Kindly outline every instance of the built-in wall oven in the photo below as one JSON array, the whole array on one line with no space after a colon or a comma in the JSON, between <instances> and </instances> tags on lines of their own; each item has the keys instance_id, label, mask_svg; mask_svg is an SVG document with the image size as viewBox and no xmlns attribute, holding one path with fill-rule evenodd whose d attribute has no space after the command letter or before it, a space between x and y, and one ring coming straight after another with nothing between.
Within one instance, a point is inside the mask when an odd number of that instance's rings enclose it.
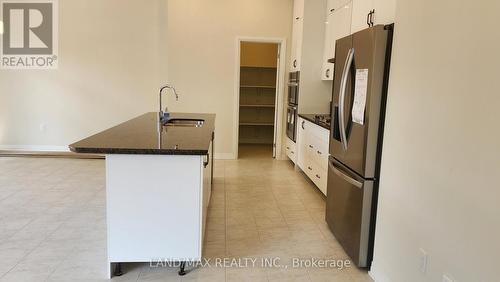
<instances>
[{"instance_id":1,"label":"built-in wall oven","mask_svg":"<svg viewBox=\"0 0 500 282\"><path fill-rule=\"evenodd\" d=\"M297 119L298 114L297 111L297 106L289 105L288 104L287 113L287 127L286 132L289 139L295 142L296 140Z\"/></svg>"},{"instance_id":2,"label":"built-in wall oven","mask_svg":"<svg viewBox=\"0 0 500 282\"><path fill-rule=\"evenodd\" d=\"M286 130L288 138L295 142L296 141L297 121L298 113L297 106L298 108L299 90L300 72L292 72L289 74L288 91L288 96L287 119L287 130Z\"/></svg>"},{"instance_id":3,"label":"built-in wall oven","mask_svg":"<svg viewBox=\"0 0 500 282\"><path fill-rule=\"evenodd\" d=\"M291 105L297 105L298 103L299 88L300 72L296 71L298 72L292 72L289 74L288 91L289 89L288 104Z\"/></svg>"}]
</instances>

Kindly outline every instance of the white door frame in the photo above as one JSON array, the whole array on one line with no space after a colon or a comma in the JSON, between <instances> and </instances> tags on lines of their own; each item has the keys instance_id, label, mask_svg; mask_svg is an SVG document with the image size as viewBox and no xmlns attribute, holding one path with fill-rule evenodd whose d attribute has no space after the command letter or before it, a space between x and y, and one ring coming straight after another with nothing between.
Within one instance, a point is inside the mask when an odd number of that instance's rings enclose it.
<instances>
[{"instance_id":1,"label":"white door frame","mask_svg":"<svg viewBox=\"0 0 500 282\"><path fill-rule=\"evenodd\" d=\"M235 118L235 122L233 128L233 150L235 159L238 159L239 133L239 121L240 87L240 68L241 42L272 43L278 44L279 52L279 64L277 67L277 80L278 84L277 86L275 106L276 110L275 119L276 159L281 159L282 153L282 141L283 117L285 85L286 51L286 38L248 37L238 36L235 42L236 46L235 63L235 83L234 87L235 99L234 110L233 114Z\"/></svg>"}]
</instances>

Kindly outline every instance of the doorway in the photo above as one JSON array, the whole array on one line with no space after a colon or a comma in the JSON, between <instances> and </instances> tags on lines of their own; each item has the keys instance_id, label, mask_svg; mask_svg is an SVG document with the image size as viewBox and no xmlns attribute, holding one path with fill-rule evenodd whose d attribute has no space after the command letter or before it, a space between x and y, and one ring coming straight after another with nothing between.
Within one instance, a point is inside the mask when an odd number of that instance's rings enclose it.
<instances>
[{"instance_id":1,"label":"doorway","mask_svg":"<svg viewBox=\"0 0 500 282\"><path fill-rule=\"evenodd\" d=\"M280 83L280 43L276 42L268 42L248 41L242 40L238 42L239 44L239 58L238 103L237 107L238 115L238 136L237 150L239 158L277 158L277 145L281 127L278 122L281 108L279 103Z\"/></svg>"}]
</instances>

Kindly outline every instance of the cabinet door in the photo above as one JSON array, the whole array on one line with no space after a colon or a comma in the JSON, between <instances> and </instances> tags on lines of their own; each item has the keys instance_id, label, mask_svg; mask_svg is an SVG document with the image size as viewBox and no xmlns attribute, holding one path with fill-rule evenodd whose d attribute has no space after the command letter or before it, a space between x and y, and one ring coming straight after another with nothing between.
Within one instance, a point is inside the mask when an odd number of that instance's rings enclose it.
<instances>
[{"instance_id":1,"label":"cabinet door","mask_svg":"<svg viewBox=\"0 0 500 282\"><path fill-rule=\"evenodd\" d=\"M369 27L367 21L367 17L370 12L370 11L374 9L374 0L353 0L352 16L351 33L354 33L367 28Z\"/></svg>"},{"instance_id":2,"label":"cabinet door","mask_svg":"<svg viewBox=\"0 0 500 282\"><path fill-rule=\"evenodd\" d=\"M334 64L328 62L328 60L334 58L334 50L335 46L334 33L334 27L333 20L334 12L328 14L325 24L325 35L324 48L323 59L322 76L322 80L333 80L333 70Z\"/></svg>"},{"instance_id":3,"label":"cabinet door","mask_svg":"<svg viewBox=\"0 0 500 282\"><path fill-rule=\"evenodd\" d=\"M208 207L210 199L211 194L210 181L210 165L206 163L208 162L209 164L209 156L201 156L202 174L202 208L201 206L202 212L202 241L205 235L205 230L208 211Z\"/></svg>"},{"instance_id":4,"label":"cabinet door","mask_svg":"<svg viewBox=\"0 0 500 282\"><path fill-rule=\"evenodd\" d=\"M334 63L328 63L327 60L335 57L335 48L336 40L344 37L349 35L351 31L351 22L352 2L348 2L350 3L345 4L328 15L326 23L327 25L326 29L325 42L324 62L322 76L322 80L333 80L334 74Z\"/></svg>"},{"instance_id":5,"label":"cabinet door","mask_svg":"<svg viewBox=\"0 0 500 282\"><path fill-rule=\"evenodd\" d=\"M353 0L327 0L327 6L328 12L332 12L340 8L344 5L352 1Z\"/></svg>"},{"instance_id":6,"label":"cabinet door","mask_svg":"<svg viewBox=\"0 0 500 282\"><path fill-rule=\"evenodd\" d=\"M289 159L295 164L297 164L297 149L296 143L291 140L287 137L286 140L286 154Z\"/></svg>"},{"instance_id":7,"label":"cabinet door","mask_svg":"<svg viewBox=\"0 0 500 282\"><path fill-rule=\"evenodd\" d=\"M296 20L303 19L304 11L304 0L294 0L293 15L294 20Z\"/></svg>"},{"instance_id":8,"label":"cabinet door","mask_svg":"<svg viewBox=\"0 0 500 282\"><path fill-rule=\"evenodd\" d=\"M298 20L294 20L293 23L292 39L291 58L291 71L300 71L301 60L302 44L303 22L302 18Z\"/></svg>"},{"instance_id":9,"label":"cabinet door","mask_svg":"<svg viewBox=\"0 0 500 282\"><path fill-rule=\"evenodd\" d=\"M374 8L375 12L373 16L373 20L374 24L387 24L394 23L395 19L396 0L373 0L374 2Z\"/></svg>"},{"instance_id":10,"label":"cabinet door","mask_svg":"<svg viewBox=\"0 0 500 282\"><path fill-rule=\"evenodd\" d=\"M298 153L297 158L297 163L299 167L303 170L305 169L306 158L307 154L307 144L306 146L307 140L307 126L306 128L307 123L305 120L299 117L297 125L298 127L298 131L296 147L297 153Z\"/></svg>"}]
</instances>

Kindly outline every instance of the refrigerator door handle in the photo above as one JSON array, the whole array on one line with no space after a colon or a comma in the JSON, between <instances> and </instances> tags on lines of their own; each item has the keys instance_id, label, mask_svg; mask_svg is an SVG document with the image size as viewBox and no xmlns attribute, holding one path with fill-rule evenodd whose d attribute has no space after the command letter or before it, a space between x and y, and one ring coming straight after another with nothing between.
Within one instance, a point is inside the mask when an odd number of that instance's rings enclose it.
<instances>
[{"instance_id":1,"label":"refrigerator door handle","mask_svg":"<svg viewBox=\"0 0 500 282\"><path fill-rule=\"evenodd\" d=\"M345 107L345 98L347 87L347 82L349 71L351 67L353 61L354 53L354 48L350 48L344 66L342 76L340 87L339 108L339 122L341 142L345 151L347 151L347 142L344 111Z\"/></svg>"},{"instance_id":2,"label":"refrigerator door handle","mask_svg":"<svg viewBox=\"0 0 500 282\"><path fill-rule=\"evenodd\" d=\"M331 161L329 161L329 165L332 170L335 174L343 179L349 183L361 189L363 187L363 183L352 178L346 174L342 172L337 168L333 165Z\"/></svg>"}]
</instances>

